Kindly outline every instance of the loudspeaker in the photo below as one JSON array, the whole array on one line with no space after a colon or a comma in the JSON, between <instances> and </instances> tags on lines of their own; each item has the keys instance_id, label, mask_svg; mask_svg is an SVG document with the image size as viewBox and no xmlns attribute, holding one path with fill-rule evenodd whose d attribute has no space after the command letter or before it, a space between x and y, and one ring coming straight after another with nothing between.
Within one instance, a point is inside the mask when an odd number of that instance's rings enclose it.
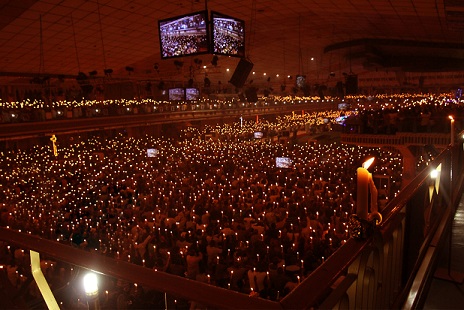
<instances>
[{"instance_id":1,"label":"loudspeaker","mask_svg":"<svg viewBox=\"0 0 464 310\"><path fill-rule=\"evenodd\" d=\"M346 89L346 95L354 95L358 93L358 79L357 75L351 74L346 77L345 85Z\"/></svg>"},{"instance_id":2,"label":"loudspeaker","mask_svg":"<svg viewBox=\"0 0 464 310\"><path fill-rule=\"evenodd\" d=\"M243 58L241 58L229 82L233 85L238 88L242 88L245 83L245 82L253 67L253 63L252 63L247 60Z\"/></svg>"},{"instance_id":3,"label":"loudspeaker","mask_svg":"<svg viewBox=\"0 0 464 310\"><path fill-rule=\"evenodd\" d=\"M257 88L253 87L250 87L245 90L245 95L248 102L253 103L257 102L258 101Z\"/></svg>"}]
</instances>

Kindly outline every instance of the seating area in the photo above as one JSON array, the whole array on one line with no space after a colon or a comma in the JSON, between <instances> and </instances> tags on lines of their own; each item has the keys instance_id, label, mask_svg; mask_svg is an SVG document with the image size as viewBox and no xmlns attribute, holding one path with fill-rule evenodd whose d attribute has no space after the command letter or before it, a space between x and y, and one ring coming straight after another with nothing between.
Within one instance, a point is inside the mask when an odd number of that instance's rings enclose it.
<instances>
[{"instance_id":1,"label":"seating area","mask_svg":"<svg viewBox=\"0 0 464 310\"><path fill-rule=\"evenodd\" d=\"M152 269L275 301L281 300L350 238L348 231L349 216L355 212L356 170L368 156L377 158L372 174L389 178L389 188L379 188L383 207L402 187L402 162L399 154L376 148L355 147L336 143L299 142L296 135L282 144L280 140L267 139L271 131L277 135L290 129L304 133L306 126L323 133L332 131L342 111L328 111L281 116L276 122L255 120L201 128L187 127L182 136L175 140L147 136L142 139L121 135L71 141L55 141L31 149L4 151L1 165L2 177L2 193L1 226L35 235L87 251L91 251ZM3 270L9 270L11 284L19 290L28 278L24 271L27 265L27 253L3 242L1 260ZM51 260L44 266L49 280L56 285L75 278L72 266ZM122 294L141 292L142 288L131 284L108 280L105 285L109 304ZM286 158L287 167L279 167L277 158ZM38 297L36 290L28 293L29 302ZM175 300L186 307L193 305L187 301ZM255 137L255 132L262 132L264 139ZM76 306L79 298L67 306ZM445 115L449 106L443 105ZM55 142L57 154L52 153ZM453 110L461 107L456 102Z\"/></svg>"}]
</instances>

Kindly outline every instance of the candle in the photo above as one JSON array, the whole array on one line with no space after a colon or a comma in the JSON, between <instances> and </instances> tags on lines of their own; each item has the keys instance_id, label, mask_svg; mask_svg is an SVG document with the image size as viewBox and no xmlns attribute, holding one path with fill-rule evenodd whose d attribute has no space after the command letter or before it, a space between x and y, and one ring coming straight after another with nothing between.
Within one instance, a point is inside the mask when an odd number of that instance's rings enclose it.
<instances>
[{"instance_id":1,"label":"candle","mask_svg":"<svg viewBox=\"0 0 464 310\"><path fill-rule=\"evenodd\" d=\"M359 218L367 220L368 214L368 197L369 175L368 168L371 164L374 159L373 157L363 163L363 165L357 169L357 202L356 213Z\"/></svg>"},{"instance_id":2,"label":"candle","mask_svg":"<svg viewBox=\"0 0 464 310\"><path fill-rule=\"evenodd\" d=\"M447 116L449 117L451 123L450 126L450 133L451 137L450 135L451 145L455 144L454 143L454 131L455 131L454 129L455 121L453 116L451 115Z\"/></svg>"},{"instance_id":3,"label":"candle","mask_svg":"<svg viewBox=\"0 0 464 310\"><path fill-rule=\"evenodd\" d=\"M378 191L373 180L372 175L373 174L369 173L369 189L371 196L371 213L378 212Z\"/></svg>"}]
</instances>

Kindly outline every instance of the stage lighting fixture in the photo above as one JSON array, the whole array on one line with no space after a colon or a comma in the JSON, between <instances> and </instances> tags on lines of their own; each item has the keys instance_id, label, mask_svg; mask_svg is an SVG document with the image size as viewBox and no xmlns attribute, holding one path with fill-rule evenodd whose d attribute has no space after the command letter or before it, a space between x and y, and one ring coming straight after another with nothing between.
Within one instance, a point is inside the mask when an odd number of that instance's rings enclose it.
<instances>
[{"instance_id":1,"label":"stage lighting fixture","mask_svg":"<svg viewBox=\"0 0 464 310\"><path fill-rule=\"evenodd\" d=\"M211 61L211 64L216 67L218 64L218 56L216 55L214 55Z\"/></svg>"},{"instance_id":2,"label":"stage lighting fixture","mask_svg":"<svg viewBox=\"0 0 464 310\"><path fill-rule=\"evenodd\" d=\"M180 69L183 65L184 63L181 61L176 60L175 59L174 64L176 67L176 68Z\"/></svg>"},{"instance_id":3,"label":"stage lighting fixture","mask_svg":"<svg viewBox=\"0 0 464 310\"><path fill-rule=\"evenodd\" d=\"M204 80L204 87L209 87L211 86L211 82L208 77L205 77Z\"/></svg>"}]
</instances>

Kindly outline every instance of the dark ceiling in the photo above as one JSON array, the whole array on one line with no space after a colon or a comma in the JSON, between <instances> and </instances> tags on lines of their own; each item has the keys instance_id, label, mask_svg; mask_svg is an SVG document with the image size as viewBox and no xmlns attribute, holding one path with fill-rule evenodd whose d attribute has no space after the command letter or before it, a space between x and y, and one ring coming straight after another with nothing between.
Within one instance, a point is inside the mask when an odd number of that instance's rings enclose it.
<instances>
[{"instance_id":1,"label":"dark ceiling","mask_svg":"<svg viewBox=\"0 0 464 310\"><path fill-rule=\"evenodd\" d=\"M463 35L464 27L464 1L452 0L228 0L191 1L176 0L168 1L134 0L0 0L0 74L10 81L29 74L50 75L75 75L80 71L86 73L97 70L97 75L103 75L104 67L114 69L113 77L136 79L185 81L191 78L199 82L207 74L213 82L228 82L240 59L219 55L217 67L211 64L212 54L176 59L183 62L183 67L175 67L173 59L163 61L160 57L159 36L157 28L158 20L206 9L216 11L245 20L246 26L246 56L253 63L254 79L263 79L285 80L288 75L305 74L308 79L316 81L325 79L332 73L338 76L348 72L368 76L387 71L420 72L460 71L464 69ZM193 65L199 59L206 68L198 68ZM128 66L134 69L131 73L126 70Z\"/></svg>"}]
</instances>

